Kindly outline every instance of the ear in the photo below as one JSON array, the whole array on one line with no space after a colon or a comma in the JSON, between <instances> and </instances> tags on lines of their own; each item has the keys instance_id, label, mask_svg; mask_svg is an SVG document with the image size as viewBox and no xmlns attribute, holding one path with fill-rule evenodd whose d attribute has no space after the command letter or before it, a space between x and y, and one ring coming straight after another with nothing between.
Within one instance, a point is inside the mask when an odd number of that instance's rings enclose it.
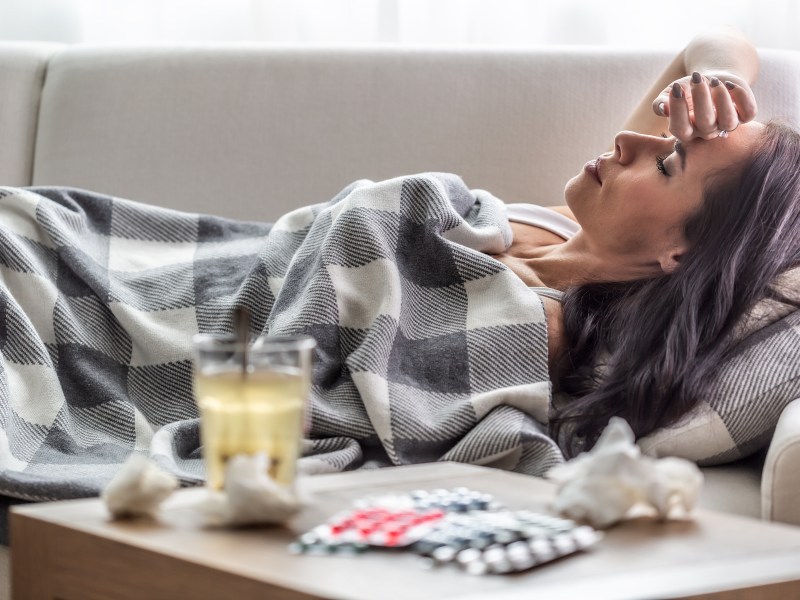
<instances>
[{"instance_id":1,"label":"ear","mask_svg":"<svg viewBox=\"0 0 800 600\"><path fill-rule=\"evenodd\" d=\"M663 273L669 274L675 271L678 267L682 258L687 250L683 245L665 250L659 258L659 263Z\"/></svg>"}]
</instances>

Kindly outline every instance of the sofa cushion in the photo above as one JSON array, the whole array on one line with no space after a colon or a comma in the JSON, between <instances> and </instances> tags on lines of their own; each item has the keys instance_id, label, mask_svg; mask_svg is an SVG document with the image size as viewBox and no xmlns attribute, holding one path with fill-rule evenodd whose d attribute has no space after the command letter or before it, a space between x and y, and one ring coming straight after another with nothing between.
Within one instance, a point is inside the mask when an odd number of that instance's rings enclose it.
<instances>
[{"instance_id":1,"label":"sofa cushion","mask_svg":"<svg viewBox=\"0 0 800 600\"><path fill-rule=\"evenodd\" d=\"M749 457L729 464L706 467L702 469L704 480L697 503L698 508L713 510L755 518L761 518L761 502L760 484L764 459L764 452L758 452Z\"/></svg>"}]
</instances>

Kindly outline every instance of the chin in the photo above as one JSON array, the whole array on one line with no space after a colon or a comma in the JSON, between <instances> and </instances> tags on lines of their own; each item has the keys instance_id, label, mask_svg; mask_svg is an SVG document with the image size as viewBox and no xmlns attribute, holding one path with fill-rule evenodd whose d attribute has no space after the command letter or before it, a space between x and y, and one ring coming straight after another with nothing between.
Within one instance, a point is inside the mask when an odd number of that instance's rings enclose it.
<instances>
[{"instance_id":1,"label":"chin","mask_svg":"<svg viewBox=\"0 0 800 600\"><path fill-rule=\"evenodd\" d=\"M576 200L580 197L580 175L576 175L568 181L565 186L563 195L564 197L565 204L574 212L576 204L580 204L580 200Z\"/></svg>"},{"instance_id":2,"label":"chin","mask_svg":"<svg viewBox=\"0 0 800 600\"><path fill-rule=\"evenodd\" d=\"M586 215L591 213L590 202L591 196L581 183L580 175L569 180L566 185L564 191L564 202L572 212L577 222L583 227Z\"/></svg>"}]
</instances>

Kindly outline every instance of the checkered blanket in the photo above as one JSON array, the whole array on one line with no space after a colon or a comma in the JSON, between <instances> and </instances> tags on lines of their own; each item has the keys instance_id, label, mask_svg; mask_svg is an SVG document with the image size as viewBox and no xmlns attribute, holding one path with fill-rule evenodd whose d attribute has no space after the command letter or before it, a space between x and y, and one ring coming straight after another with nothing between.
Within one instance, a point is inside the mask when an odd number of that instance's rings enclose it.
<instances>
[{"instance_id":1,"label":"checkered blanket","mask_svg":"<svg viewBox=\"0 0 800 600\"><path fill-rule=\"evenodd\" d=\"M781 414L789 403L800 398L800 273L800 266L783 273L773 281L767 294L748 311L739 322L732 337L733 345L726 360L718 368L703 399L690 411L674 423L653 432L638 441L644 452L654 456L679 456L706 466L728 463L748 456L766 447L770 442Z\"/></svg>"},{"instance_id":2,"label":"checkered blanket","mask_svg":"<svg viewBox=\"0 0 800 600\"><path fill-rule=\"evenodd\" d=\"M272 226L173 211L70 188L0 188L0 494L34 501L96 495L133 451L147 454L188 484L203 481L196 405L192 396L190 345L193 333L230 331L234 307L245 306L252 312L252 335L309 334L318 341L310 411L312 426L300 469L315 472L443 460L488 464L540 475L563 457L534 416L544 421L550 396L545 323L541 300L504 266L486 254L503 251L512 239L502 202L482 190L470 191L457 176L430 173L378 182L356 181L328 202L290 212Z\"/></svg>"}]
</instances>

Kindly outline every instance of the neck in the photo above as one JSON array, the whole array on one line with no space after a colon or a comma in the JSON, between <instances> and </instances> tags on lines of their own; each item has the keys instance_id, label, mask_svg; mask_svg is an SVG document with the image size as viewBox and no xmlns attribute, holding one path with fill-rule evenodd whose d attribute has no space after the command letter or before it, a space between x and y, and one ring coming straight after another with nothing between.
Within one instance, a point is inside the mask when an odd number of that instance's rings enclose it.
<instances>
[{"instance_id":1,"label":"neck","mask_svg":"<svg viewBox=\"0 0 800 600\"><path fill-rule=\"evenodd\" d=\"M617 255L610 253L605 253L594 247L585 238L581 230L575 236L561 244L537 248L526 257L526 262L536 273L546 286L561 290L588 283L635 280L655 276L660 270L657 264L638 261L630 255Z\"/></svg>"}]
</instances>

